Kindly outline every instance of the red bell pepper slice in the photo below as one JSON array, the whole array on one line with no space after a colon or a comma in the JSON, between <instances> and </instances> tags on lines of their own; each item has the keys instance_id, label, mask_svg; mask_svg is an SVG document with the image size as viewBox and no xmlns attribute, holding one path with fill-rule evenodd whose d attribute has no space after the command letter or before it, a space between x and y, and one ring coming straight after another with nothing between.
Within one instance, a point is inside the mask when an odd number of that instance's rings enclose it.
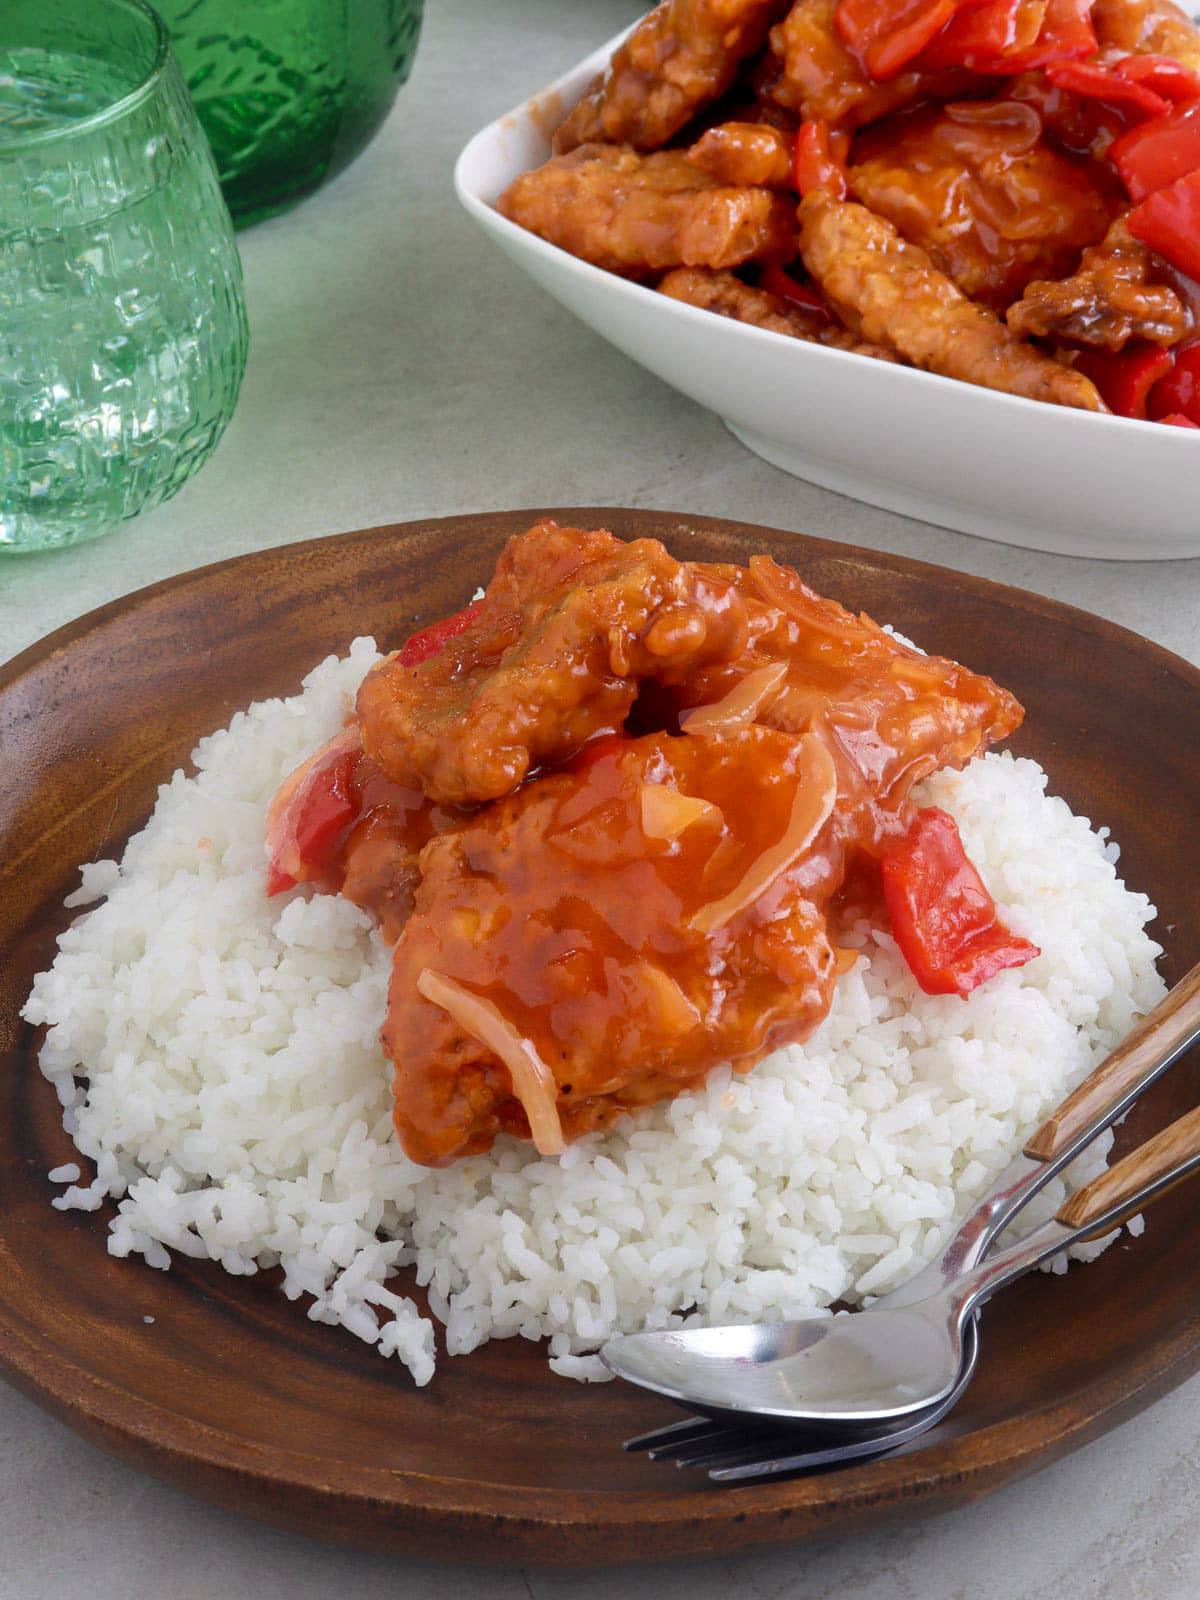
<instances>
[{"instance_id":1,"label":"red bell pepper slice","mask_svg":"<svg viewBox=\"0 0 1200 1600\"><path fill-rule=\"evenodd\" d=\"M330 864L333 847L341 833L356 816L358 803L352 782L362 757L360 752L350 751L313 775L300 800L294 826L295 845L301 864L310 871L318 872Z\"/></svg>"},{"instance_id":2,"label":"red bell pepper slice","mask_svg":"<svg viewBox=\"0 0 1200 1600\"><path fill-rule=\"evenodd\" d=\"M804 312L818 317L825 322L833 322L833 311L810 284L801 283L775 262L763 269L759 281L760 288L788 302Z\"/></svg>"},{"instance_id":3,"label":"red bell pepper slice","mask_svg":"<svg viewBox=\"0 0 1200 1600\"><path fill-rule=\"evenodd\" d=\"M297 880L280 867L273 859L268 866L266 885L266 894L269 899L296 886Z\"/></svg>"},{"instance_id":4,"label":"red bell pepper slice","mask_svg":"<svg viewBox=\"0 0 1200 1600\"><path fill-rule=\"evenodd\" d=\"M1046 66L1046 77L1055 86L1085 99L1093 99L1119 110L1130 119L1161 116L1170 110L1170 103L1146 85L1129 80L1095 63L1075 61L1054 61Z\"/></svg>"},{"instance_id":5,"label":"red bell pepper slice","mask_svg":"<svg viewBox=\"0 0 1200 1600\"><path fill-rule=\"evenodd\" d=\"M1028 48L1036 42L1046 15L1046 0L993 0L989 3L961 9L923 52L916 64L921 71L937 72L961 68L979 70L1003 59L1006 52Z\"/></svg>"},{"instance_id":6,"label":"red bell pepper slice","mask_svg":"<svg viewBox=\"0 0 1200 1600\"><path fill-rule=\"evenodd\" d=\"M1091 379L1112 412L1125 418L1146 419L1149 390L1172 369L1173 357L1171 351L1142 342L1132 342L1120 351L1084 350L1075 358L1075 368Z\"/></svg>"},{"instance_id":7,"label":"red bell pepper slice","mask_svg":"<svg viewBox=\"0 0 1200 1600\"><path fill-rule=\"evenodd\" d=\"M406 667L412 667L440 653L450 639L464 632L480 613L484 602L480 599L471 603L458 613L440 620L411 636L399 652L400 664Z\"/></svg>"},{"instance_id":8,"label":"red bell pepper slice","mask_svg":"<svg viewBox=\"0 0 1200 1600\"><path fill-rule=\"evenodd\" d=\"M1174 424L1200 426L1200 340L1176 350L1173 367L1154 386L1148 398L1147 413L1152 420L1167 421L1183 418Z\"/></svg>"},{"instance_id":9,"label":"red bell pepper slice","mask_svg":"<svg viewBox=\"0 0 1200 1600\"><path fill-rule=\"evenodd\" d=\"M1113 70L1120 76L1147 87L1168 101L1181 104L1200 98L1200 77L1172 57L1152 55L1130 55L1117 62Z\"/></svg>"},{"instance_id":10,"label":"red bell pepper slice","mask_svg":"<svg viewBox=\"0 0 1200 1600\"><path fill-rule=\"evenodd\" d=\"M956 0L839 0L834 16L835 28L844 43L871 78L881 82L894 77L913 61L951 19L957 8Z\"/></svg>"},{"instance_id":11,"label":"red bell pepper slice","mask_svg":"<svg viewBox=\"0 0 1200 1600\"><path fill-rule=\"evenodd\" d=\"M1194 279L1200 279L1200 171L1195 171L1169 185L1152 193L1128 214L1126 223L1131 233L1181 272Z\"/></svg>"},{"instance_id":12,"label":"red bell pepper slice","mask_svg":"<svg viewBox=\"0 0 1200 1600\"><path fill-rule=\"evenodd\" d=\"M1114 141L1108 152L1132 199L1138 201L1200 168L1200 102L1175 107L1167 114L1129 129Z\"/></svg>"},{"instance_id":13,"label":"red bell pepper slice","mask_svg":"<svg viewBox=\"0 0 1200 1600\"><path fill-rule=\"evenodd\" d=\"M350 726L287 778L273 801L268 814L268 837L272 851L267 877L267 895L273 895L319 876L331 863L341 835L358 814L360 804L356 779L363 754L356 727Z\"/></svg>"},{"instance_id":14,"label":"red bell pepper slice","mask_svg":"<svg viewBox=\"0 0 1200 1600\"><path fill-rule=\"evenodd\" d=\"M1096 53L1098 45L1091 19L1092 0L1048 0L1044 21L1035 43L1024 49L1017 47L990 60L981 60L973 64L976 71L1014 75L1040 68L1051 62L1061 62L1089 57Z\"/></svg>"},{"instance_id":15,"label":"red bell pepper slice","mask_svg":"<svg viewBox=\"0 0 1200 1600\"><path fill-rule=\"evenodd\" d=\"M1179 413L1174 413L1156 420L1165 424L1200 431L1200 424Z\"/></svg>"},{"instance_id":16,"label":"red bell pepper slice","mask_svg":"<svg viewBox=\"0 0 1200 1600\"><path fill-rule=\"evenodd\" d=\"M806 121L797 131L794 154L794 179L797 190L802 196L816 189L829 189L837 199L844 199L847 191L845 170L833 154L829 127L824 121Z\"/></svg>"},{"instance_id":17,"label":"red bell pepper slice","mask_svg":"<svg viewBox=\"0 0 1200 1600\"><path fill-rule=\"evenodd\" d=\"M954 818L938 808L918 810L906 835L891 845L882 860L883 890L897 944L922 990L931 994L955 994L964 997L1001 970L1023 965L1040 953L1038 947L1008 930L999 918L995 902L965 852Z\"/></svg>"}]
</instances>

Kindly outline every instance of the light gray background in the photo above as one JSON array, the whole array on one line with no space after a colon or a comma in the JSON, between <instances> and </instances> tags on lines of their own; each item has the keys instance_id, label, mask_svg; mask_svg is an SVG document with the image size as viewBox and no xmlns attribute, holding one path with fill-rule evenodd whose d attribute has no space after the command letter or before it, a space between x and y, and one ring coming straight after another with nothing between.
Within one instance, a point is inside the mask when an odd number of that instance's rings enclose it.
<instances>
[{"instance_id":1,"label":"light gray background","mask_svg":"<svg viewBox=\"0 0 1200 1600\"><path fill-rule=\"evenodd\" d=\"M971 539L856 504L787 477L746 454L719 424L587 333L504 262L458 210L450 187L454 154L477 127L559 73L638 11L636 0L433 0L413 79L377 142L348 174L297 211L242 236L253 341L240 409L215 459L174 502L94 545L39 558L0 560L0 656L7 656L78 613L158 578L242 551L393 520L548 503L623 503L740 517L913 555L1060 597L1112 618L1200 661L1200 564L1074 562ZM1071 1600L1191 1600L1200 1590L1200 1469L1196 1468L1198 1379L1116 1433L1041 1474L953 1517L838 1545L664 1568L569 1574L484 1572L378 1559L279 1534L204 1506L104 1458L13 1392L0 1386L0 1597L33 1600L252 1596L257 1600L312 1600L329 1596L565 1600L706 1600L736 1592L753 1600L810 1600L835 1593L849 1600L1009 1600L1069 1594Z\"/></svg>"}]
</instances>

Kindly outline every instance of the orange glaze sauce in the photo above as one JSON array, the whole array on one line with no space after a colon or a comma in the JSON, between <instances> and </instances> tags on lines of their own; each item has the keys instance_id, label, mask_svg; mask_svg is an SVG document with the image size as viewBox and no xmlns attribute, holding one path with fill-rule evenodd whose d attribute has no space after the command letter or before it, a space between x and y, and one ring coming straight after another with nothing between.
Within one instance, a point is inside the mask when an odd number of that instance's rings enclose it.
<instances>
[{"instance_id":1,"label":"orange glaze sauce","mask_svg":"<svg viewBox=\"0 0 1200 1600\"><path fill-rule=\"evenodd\" d=\"M489 807L425 855L422 897L396 951L384 1045L397 1060L396 1123L410 1157L435 1164L488 1145L498 1128L528 1135L528 1123L485 1051L464 1047L443 1013L418 995L417 980L427 968L488 999L535 1049L556 1080L563 1131L573 1139L635 1106L649 1104L700 1082L719 1061L747 1069L768 1050L807 1036L827 1011L837 964L819 908L838 887L849 842L844 822L822 811L812 844L716 928L697 927L705 912L723 901L736 905L749 874L788 835L800 789L812 786L814 751L802 740L755 726L717 739L657 735L599 741L574 764ZM662 837L658 790L705 802L674 837ZM490 1106L477 1075L492 1072ZM647 833L646 790L656 795Z\"/></svg>"},{"instance_id":2,"label":"orange glaze sauce","mask_svg":"<svg viewBox=\"0 0 1200 1600\"><path fill-rule=\"evenodd\" d=\"M313 880L321 892L341 894L373 917L387 942L394 943L411 911L413 895L419 880L418 860L421 849L435 835L456 824L460 813L434 804L417 790L402 787L386 779L372 760L364 754L357 763L352 781L357 813L333 846L327 865Z\"/></svg>"},{"instance_id":3,"label":"orange glaze sauce","mask_svg":"<svg viewBox=\"0 0 1200 1600\"><path fill-rule=\"evenodd\" d=\"M1052 147L1043 136L1043 114L1036 106L1010 98L906 109L856 136L850 179L852 194L926 250L964 292L1002 312L1034 278L1058 278L1073 270L1083 249L1101 238L1122 203L1119 183L1099 164ZM1053 88L1043 109L1047 120L1066 117L1068 102ZM1090 116L1086 127L1065 129L1089 151L1096 132Z\"/></svg>"}]
</instances>

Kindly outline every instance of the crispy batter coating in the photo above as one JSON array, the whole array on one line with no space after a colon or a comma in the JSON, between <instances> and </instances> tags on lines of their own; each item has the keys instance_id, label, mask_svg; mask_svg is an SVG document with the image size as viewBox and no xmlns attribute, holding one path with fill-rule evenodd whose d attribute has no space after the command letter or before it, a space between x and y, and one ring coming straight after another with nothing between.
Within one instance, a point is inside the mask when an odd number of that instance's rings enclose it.
<instances>
[{"instance_id":1,"label":"crispy batter coating","mask_svg":"<svg viewBox=\"0 0 1200 1600\"><path fill-rule=\"evenodd\" d=\"M747 324L792 337L889 361L895 361L895 355L879 346L866 343L837 321L823 318L818 311L808 312L770 292L748 285L731 273L696 269L678 269L665 277L658 286L660 292L688 304Z\"/></svg>"},{"instance_id":2,"label":"crispy batter coating","mask_svg":"<svg viewBox=\"0 0 1200 1600\"><path fill-rule=\"evenodd\" d=\"M1091 16L1101 48L1112 48L1127 53L1164 55L1172 58L1196 72L1200 72L1200 31L1187 13L1171 0L1096 0Z\"/></svg>"},{"instance_id":3,"label":"crispy batter coating","mask_svg":"<svg viewBox=\"0 0 1200 1600\"><path fill-rule=\"evenodd\" d=\"M607 531L583 532L546 520L506 544L478 617L436 655L410 668L393 656L372 670L359 690L357 708L364 748L390 781L420 789L433 800L455 806L481 803L511 793L534 767L569 756L595 735L621 727L644 677L670 682L714 656L736 653L744 642L745 608L725 584L712 586L698 568L675 561L657 540L620 541Z\"/></svg>"},{"instance_id":4,"label":"crispy batter coating","mask_svg":"<svg viewBox=\"0 0 1200 1600\"><path fill-rule=\"evenodd\" d=\"M1095 411L1106 409L1092 382L1027 344L987 309L968 300L921 248L903 239L894 226L856 203L837 201L825 190L815 190L801 204L801 255L809 272L845 323L867 340L893 348L915 365L952 378L1030 398Z\"/></svg>"},{"instance_id":5,"label":"crispy batter coating","mask_svg":"<svg viewBox=\"0 0 1200 1600\"><path fill-rule=\"evenodd\" d=\"M1171 287L1154 281L1155 261L1147 247L1131 235L1123 219L1117 218L1100 244L1085 251L1077 271L1066 279L1031 282L1021 300L1008 309L1007 325L1022 335L1054 338L1118 351L1133 337L1163 346L1176 344L1192 329L1191 313Z\"/></svg>"},{"instance_id":6,"label":"crispy batter coating","mask_svg":"<svg viewBox=\"0 0 1200 1600\"><path fill-rule=\"evenodd\" d=\"M1117 184L1099 165L1064 154L1047 144L1037 112L1031 107L1008 100L960 102L899 115L859 134L849 175L850 194L870 210L892 222L906 239L927 251L933 261L966 295L1002 312L1034 279L1058 277L1074 268L1082 250L1102 238L1120 201Z\"/></svg>"},{"instance_id":7,"label":"crispy batter coating","mask_svg":"<svg viewBox=\"0 0 1200 1600\"><path fill-rule=\"evenodd\" d=\"M683 152L661 152L648 156L610 145L590 144L577 149L517 178L497 203L502 214L541 237L583 259L622 275L639 277L681 266L732 267L753 258L785 257L794 252L795 225L792 206L786 197L763 188L723 186L691 163Z\"/></svg>"},{"instance_id":8,"label":"crispy batter coating","mask_svg":"<svg viewBox=\"0 0 1200 1600\"><path fill-rule=\"evenodd\" d=\"M759 555L748 566L682 564L693 590L737 595L740 623L721 648L652 683L634 715L661 729L683 714L685 733L618 734L587 745L568 767L546 773L431 839L422 850L414 910L397 942L383 1044L395 1063L395 1121L405 1150L416 1161L438 1165L488 1148L498 1133L573 1140L630 1111L696 1086L721 1062L745 1071L767 1050L806 1036L826 1012L837 963L825 919L849 868L863 869L907 823L904 808L911 786L945 763L962 763L1019 725L1022 708L998 685L952 662L922 655L806 587L796 574ZM558 530L585 558L578 579L597 620L624 618L619 590L590 583L610 535ZM555 589L546 602L565 616L579 611L560 556L550 563ZM585 670L569 644L556 662L564 677L579 678ZM514 554L536 558L537 529ZM542 1088L529 1093L531 1055Z\"/></svg>"},{"instance_id":9,"label":"crispy batter coating","mask_svg":"<svg viewBox=\"0 0 1200 1600\"><path fill-rule=\"evenodd\" d=\"M786 189L794 186L794 136L768 124L736 121L720 124L708 129L688 152L689 160L720 183Z\"/></svg>"},{"instance_id":10,"label":"crispy batter coating","mask_svg":"<svg viewBox=\"0 0 1200 1600\"><path fill-rule=\"evenodd\" d=\"M871 79L842 42L833 23L838 0L797 0L785 18L770 33L770 48L776 68L759 79L761 88L779 104L805 120L822 120L837 128L855 129L927 95L944 98L966 87L972 75L964 73L925 74L907 71L883 83Z\"/></svg>"},{"instance_id":11,"label":"crispy batter coating","mask_svg":"<svg viewBox=\"0 0 1200 1600\"><path fill-rule=\"evenodd\" d=\"M530 1138L530 1124L506 1066L419 989L420 974L430 970L492 1003L549 1068L561 1133L570 1140L605 1126L617 1116L698 1086L714 1067L727 1061L745 1071L768 1050L807 1037L828 1009L837 964L820 909L841 880L847 839L832 818L799 870L784 873L718 931L693 929L691 918L725 897L786 832L801 773L802 743L784 734L750 727L720 740L659 735L618 740L576 768L540 778L426 847L416 906L396 949L383 1042L396 1067L394 1084L396 1129L410 1158L433 1166L488 1148L499 1131ZM671 807L681 795L711 807L674 839L648 834L642 794L649 787Z\"/></svg>"},{"instance_id":12,"label":"crispy batter coating","mask_svg":"<svg viewBox=\"0 0 1200 1600\"><path fill-rule=\"evenodd\" d=\"M761 46L771 24L784 10L787 0L665 0L639 24L614 56L607 71L597 79L557 131L553 146L560 155L588 142L627 143L641 150L656 150L666 143L699 109L727 91L741 61Z\"/></svg>"},{"instance_id":13,"label":"crispy batter coating","mask_svg":"<svg viewBox=\"0 0 1200 1600\"><path fill-rule=\"evenodd\" d=\"M1024 711L1013 695L988 678L946 658L923 654L898 641L865 616L855 616L834 600L814 592L795 571L757 554L747 568L711 567L713 579L723 576L735 584L746 603L749 639L741 657L697 666L681 685L665 692L674 705L689 707L721 701L736 684L762 667L783 662L787 672L774 696L756 710L755 721L795 735L816 732L829 739L839 763L839 808L860 804L872 811L875 827L887 827L875 806L896 811L913 785L944 765L961 765L1017 729Z\"/></svg>"}]
</instances>

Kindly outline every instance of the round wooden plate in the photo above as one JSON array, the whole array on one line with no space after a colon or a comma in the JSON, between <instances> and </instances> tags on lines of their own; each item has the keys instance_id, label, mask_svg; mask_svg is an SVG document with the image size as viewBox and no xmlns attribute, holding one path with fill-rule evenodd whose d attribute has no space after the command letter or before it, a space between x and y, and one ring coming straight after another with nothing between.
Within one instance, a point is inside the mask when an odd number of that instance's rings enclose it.
<instances>
[{"instance_id":1,"label":"round wooden plate","mask_svg":"<svg viewBox=\"0 0 1200 1600\"><path fill-rule=\"evenodd\" d=\"M461 605L488 575L502 541L536 515L525 511L378 529L249 555L164 582L79 619L0 671L0 1362L10 1380L92 1441L211 1500L282 1526L402 1553L496 1562L607 1562L697 1554L840 1532L953 1507L1074 1449L1166 1393L1200 1366L1200 1282L1194 1188L1179 1191L1154 1208L1145 1236L1060 1279L1035 1275L1006 1292L985 1315L979 1375L955 1414L916 1449L834 1474L727 1490L620 1450L623 1438L677 1417L670 1407L623 1385L581 1387L551 1376L541 1348L515 1340L442 1364L427 1389L343 1331L310 1324L267 1278L233 1280L212 1264L181 1260L166 1274L107 1256L103 1216L52 1211L46 1171L73 1155L18 1011L35 971L49 960L78 863L117 850L197 739L250 700L290 691L313 662L365 632L388 644ZM556 512L564 521L662 537L678 556L741 560L765 548L822 590L1001 680L1025 701L1029 719L1013 747L1037 756L1074 809L1113 826L1129 881L1155 898L1169 981L1200 957L1196 796L1200 786L1200 672L1113 625L1044 599L911 561L771 530L673 514L590 508ZM1126 1145L1197 1101L1196 1059L1171 1072L1121 1133Z\"/></svg>"}]
</instances>

